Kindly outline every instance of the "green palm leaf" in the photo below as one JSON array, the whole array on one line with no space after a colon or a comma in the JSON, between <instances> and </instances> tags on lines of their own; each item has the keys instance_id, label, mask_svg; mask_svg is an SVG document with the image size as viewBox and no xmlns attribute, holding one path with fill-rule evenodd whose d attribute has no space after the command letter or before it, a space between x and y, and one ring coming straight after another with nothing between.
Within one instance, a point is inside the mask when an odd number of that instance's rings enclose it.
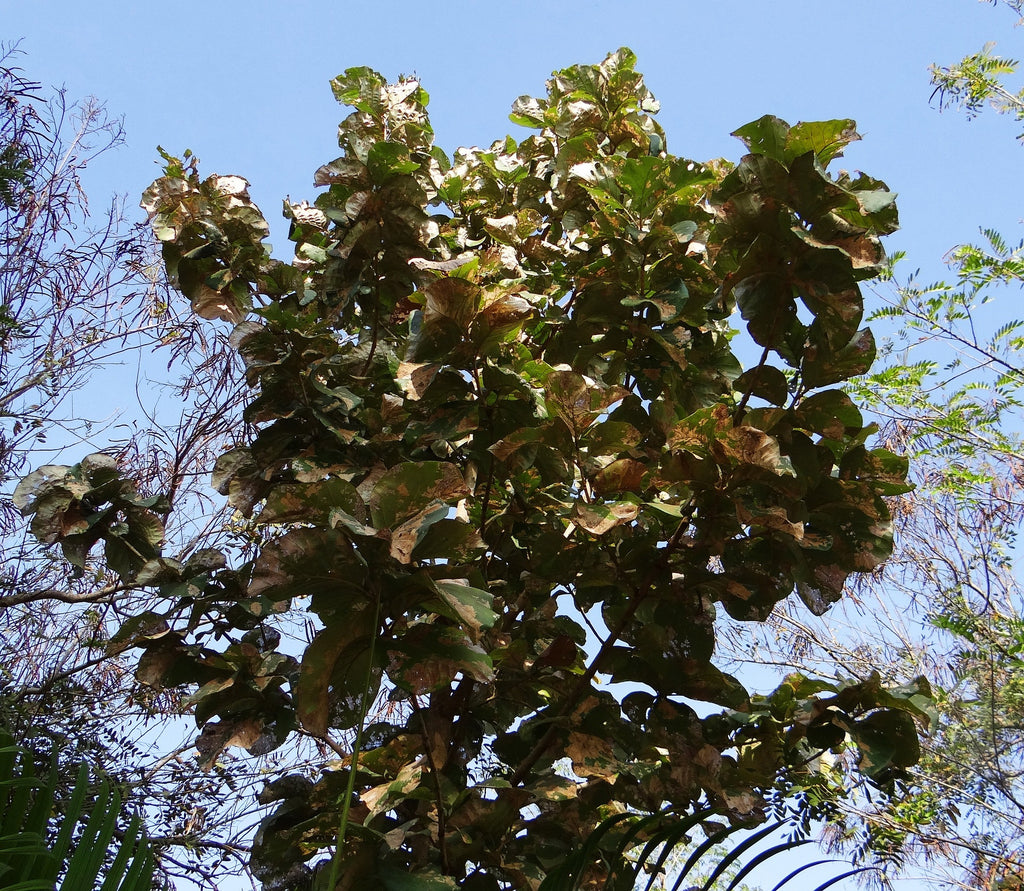
<instances>
[{"instance_id":1,"label":"green palm leaf","mask_svg":"<svg viewBox=\"0 0 1024 891\"><path fill-rule=\"evenodd\" d=\"M54 801L62 780L55 752L47 775L38 777L33 767L31 752L17 746L8 734L0 733L0 844L0 890L7 891L147 891L151 889L155 859L142 830L141 819L135 814L120 840L115 839L122 803L120 794L105 779L91 789L89 765L80 762L73 790L57 816ZM115 854L108 866L106 862L112 850ZM60 820L54 833L54 819Z\"/></svg>"},{"instance_id":2,"label":"green palm leaf","mask_svg":"<svg viewBox=\"0 0 1024 891\"><path fill-rule=\"evenodd\" d=\"M597 826L580 849L556 868L550 870L539 891L573 891L593 881L593 867L601 864L605 871L603 891L652 891L658 876L663 874L672 855L683 848L690 849L689 831L722 814L712 810L703 810L685 816L668 811L648 815L620 813L606 819ZM762 827L741 841L734 840L733 835L747 827L727 825L692 849L676 875L671 891L705 891L724 886L725 891L735 891L755 869L781 855L810 843L808 838L789 839L757 852L754 848L789 824L783 820ZM775 885L772 891L782 891L797 876L814 867L836 862L831 860L818 860L799 866ZM823 891L852 876L868 871L873 867L857 867L830 877L815 887L814 891ZM732 846L722 855L723 844Z\"/></svg>"}]
</instances>

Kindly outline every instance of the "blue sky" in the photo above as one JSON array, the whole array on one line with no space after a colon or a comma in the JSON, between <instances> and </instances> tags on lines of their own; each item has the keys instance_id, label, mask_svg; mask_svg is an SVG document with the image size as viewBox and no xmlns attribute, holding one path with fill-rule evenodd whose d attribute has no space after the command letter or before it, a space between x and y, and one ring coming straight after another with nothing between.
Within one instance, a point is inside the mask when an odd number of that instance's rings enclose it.
<instances>
[{"instance_id":1,"label":"blue sky","mask_svg":"<svg viewBox=\"0 0 1024 891\"><path fill-rule=\"evenodd\" d=\"M448 152L460 145L487 144L509 132L523 134L506 119L512 102L520 94L542 95L550 71L576 63L595 63L622 44L632 48L661 106L670 151L699 160L722 156L737 160L743 147L729 132L768 112L791 121L852 117L865 137L839 164L879 177L898 193L903 228L887 245L910 254L903 274L920 267L926 280L943 276L942 256L957 243L977 239L979 226L999 228L1011 243L1020 240L1024 156L1013 121L990 114L970 123L955 110L940 114L930 102L929 63L950 63L995 39L1003 56L1024 56L1024 29L1015 29L1011 11L974 0L773 0L634 0L629 4L607 0L450 1L446 2L214 0L177 5L123 0L0 0L0 42L20 41L22 68L46 87L65 86L70 100L94 94L125 122L127 145L95 163L84 183L95 205L117 192L132 206L157 173L157 144L178 155L188 147L200 157L202 173L241 174L273 227L273 243L285 252L287 227L279 212L282 197L313 200L312 171L337 155L336 125L347 112L333 101L327 82L347 67L367 64L386 75L417 74L431 95L431 110L438 141Z\"/></svg>"},{"instance_id":2,"label":"blue sky","mask_svg":"<svg viewBox=\"0 0 1024 891\"><path fill-rule=\"evenodd\" d=\"M282 197L313 198L312 171L337 155L336 124L346 112L333 101L327 81L347 67L366 64L389 76L416 73L430 93L433 122L442 147L487 143L517 129L506 120L511 103L520 93L541 94L550 71L573 63L598 61L620 45L631 46L661 106L671 152L702 160L718 155L738 159L743 146L728 133L767 112L795 121L852 116L865 137L840 164L883 178L899 194L903 230L889 241L890 250L906 250L927 279L942 276L941 256L953 245L976 238L979 226L994 226L1016 241L1024 180L1018 175L1024 150L1016 144L1014 122L989 114L971 123L955 111L940 114L929 102L928 63L954 61L994 39L1003 55L1020 55L1024 39L1009 10L972 0L830 2L826 0L717 0L637 0L629 5L609 0L414 3L389 0L327 3L220 0L178 5L133 2L48 0L0 0L0 40L20 40L26 73L47 85L65 85L71 98L94 94L125 120L128 145L97 163L86 184L94 202L119 191L133 204L157 171L157 144L176 154L189 147L202 159L202 172L243 174L272 225L275 243L284 249L286 228L278 213Z\"/></svg>"}]
</instances>

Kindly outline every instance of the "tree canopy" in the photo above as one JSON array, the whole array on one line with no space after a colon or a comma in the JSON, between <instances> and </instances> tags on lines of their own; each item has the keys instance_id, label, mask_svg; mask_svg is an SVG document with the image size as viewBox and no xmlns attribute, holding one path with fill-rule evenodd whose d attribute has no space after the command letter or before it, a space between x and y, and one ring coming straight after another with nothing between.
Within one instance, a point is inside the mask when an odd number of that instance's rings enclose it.
<instances>
[{"instance_id":1,"label":"tree canopy","mask_svg":"<svg viewBox=\"0 0 1024 891\"><path fill-rule=\"evenodd\" d=\"M37 540L107 592L142 591L154 595L104 643L108 654L140 650L135 676L157 690L178 691L195 716L202 765L213 769L231 745L264 755L298 736L321 746L322 764L272 781L259 799L271 807L252 844L251 867L268 888L551 888L571 852L589 851L578 885L625 881L591 838L619 850L622 835L594 830L622 814L656 815L644 830L696 815L709 827L760 822L769 806L815 808L823 753L853 750L859 772L883 786L914 764L932 712L927 681L885 685L878 675L835 683L793 674L770 695L753 695L715 664L716 631L725 623L761 623L794 592L815 615L840 599L850 576L875 571L893 548L889 497L907 493L907 460L880 446L845 386L875 359L860 285L885 269L880 239L898 225L893 193L877 178L827 169L859 135L849 119L797 124L766 116L735 131L747 150L737 164L671 155L633 54L623 48L600 63L556 71L543 98L519 97L510 119L536 132L447 156L433 142L424 87L410 77L392 83L368 68L351 68L331 83L338 101L355 109L339 126L340 156L315 171L316 202L283 203L296 253L291 263L272 258L268 225L240 176L200 175L197 157L164 152L164 173L142 197L170 277L201 318L227 322L250 389L235 444L216 458L211 483L235 512L229 542L173 539L174 493L149 489L106 452L32 471L13 495Z\"/></svg>"}]
</instances>

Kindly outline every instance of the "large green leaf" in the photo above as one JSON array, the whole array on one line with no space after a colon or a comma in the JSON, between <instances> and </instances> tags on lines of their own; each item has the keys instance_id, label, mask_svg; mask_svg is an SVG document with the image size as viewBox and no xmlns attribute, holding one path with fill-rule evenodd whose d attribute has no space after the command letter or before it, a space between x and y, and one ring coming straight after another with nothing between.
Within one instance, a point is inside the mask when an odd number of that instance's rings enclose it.
<instances>
[{"instance_id":1,"label":"large green leaf","mask_svg":"<svg viewBox=\"0 0 1024 891\"><path fill-rule=\"evenodd\" d=\"M833 351L820 337L813 337L814 329L812 325L811 344L806 351L801 369L804 382L808 387L815 388L831 385L864 373L869 369L875 357L875 342L870 329L863 329L857 332L848 343Z\"/></svg>"},{"instance_id":2,"label":"large green leaf","mask_svg":"<svg viewBox=\"0 0 1024 891\"><path fill-rule=\"evenodd\" d=\"M414 627L388 649L389 662L388 675L402 688L416 695L447 688L459 674L484 683L490 682L494 677L492 659L460 629L436 624L424 625Z\"/></svg>"},{"instance_id":3,"label":"large green leaf","mask_svg":"<svg viewBox=\"0 0 1024 891\"><path fill-rule=\"evenodd\" d=\"M872 777L879 778L895 769L911 767L918 762L921 752L919 739L913 717L904 710L887 709L874 712L854 725L851 732L860 753L859 767Z\"/></svg>"},{"instance_id":4,"label":"large green leaf","mask_svg":"<svg viewBox=\"0 0 1024 891\"><path fill-rule=\"evenodd\" d=\"M382 529L394 528L403 520L421 512L435 502L453 503L468 494L463 474L452 464L433 461L400 464L386 472L374 486L369 505L373 525Z\"/></svg>"},{"instance_id":5,"label":"large green leaf","mask_svg":"<svg viewBox=\"0 0 1024 891\"><path fill-rule=\"evenodd\" d=\"M378 868L377 875L384 887L389 891L447 891L458 887L454 879L433 870L426 870L415 872L411 872L389 865L383 865Z\"/></svg>"},{"instance_id":6,"label":"large green leaf","mask_svg":"<svg viewBox=\"0 0 1024 891\"><path fill-rule=\"evenodd\" d=\"M347 729L360 721L367 667L366 660L371 650L371 639L378 631L373 626L373 611L370 605L364 602L357 604L318 633L306 649L302 659L295 692L297 717L302 726L315 735L324 735L331 726Z\"/></svg>"},{"instance_id":7,"label":"large green leaf","mask_svg":"<svg viewBox=\"0 0 1024 891\"><path fill-rule=\"evenodd\" d=\"M848 119L803 123L791 127L784 121L772 115L767 115L736 130L732 134L743 141L752 153L763 154L785 164L808 152L813 152L823 166L839 155L850 142L861 139L855 128L855 122Z\"/></svg>"},{"instance_id":8,"label":"large green leaf","mask_svg":"<svg viewBox=\"0 0 1024 891\"><path fill-rule=\"evenodd\" d=\"M488 592L470 586L461 580L446 579L433 581L433 585L439 593L441 600L457 619L475 635L483 629L492 627L499 616L492 610L493 598Z\"/></svg>"}]
</instances>

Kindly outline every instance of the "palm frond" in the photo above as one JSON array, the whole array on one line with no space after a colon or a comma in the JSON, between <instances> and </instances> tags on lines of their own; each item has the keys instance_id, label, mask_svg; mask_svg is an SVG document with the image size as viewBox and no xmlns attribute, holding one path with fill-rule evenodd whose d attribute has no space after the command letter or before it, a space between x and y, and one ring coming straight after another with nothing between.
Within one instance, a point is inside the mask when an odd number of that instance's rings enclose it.
<instances>
[{"instance_id":1,"label":"palm frond","mask_svg":"<svg viewBox=\"0 0 1024 891\"><path fill-rule=\"evenodd\" d=\"M708 809L685 815L670 811L651 814L620 813L606 819L598 825L581 848L548 874L539 891L576 891L581 888L602 888L606 891L653 891L659 876L674 880L670 891L710 891L714 888L737 891L754 870L784 854L811 843L809 839L792 836L763 850L755 850L791 823L786 819L762 826L740 841L735 834L749 830L749 826L725 826L709 833L700 844L692 845L690 834L694 829L714 826L714 820L722 817L719 812ZM773 891L794 887L791 882L813 868L838 863L830 859L821 859L799 865L774 886ZM859 866L831 875L813 889L823 891L850 877L873 870L871 866ZM684 854L687 858L677 870L674 865ZM804 876L799 887L809 889Z\"/></svg>"},{"instance_id":2,"label":"palm frond","mask_svg":"<svg viewBox=\"0 0 1024 891\"><path fill-rule=\"evenodd\" d=\"M61 784L60 768L55 752L48 772L40 777L34 769L32 752L15 745L11 736L0 732L0 844L0 889L7 891L149 891L152 887L155 858L144 834L139 816L133 816L123 834L117 831L123 805L119 792L103 779L94 787L88 763L80 762L75 783L66 801L55 807ZM113 859L107 864L110 852L114 851Z\"/></svg>"}]
</instances>

